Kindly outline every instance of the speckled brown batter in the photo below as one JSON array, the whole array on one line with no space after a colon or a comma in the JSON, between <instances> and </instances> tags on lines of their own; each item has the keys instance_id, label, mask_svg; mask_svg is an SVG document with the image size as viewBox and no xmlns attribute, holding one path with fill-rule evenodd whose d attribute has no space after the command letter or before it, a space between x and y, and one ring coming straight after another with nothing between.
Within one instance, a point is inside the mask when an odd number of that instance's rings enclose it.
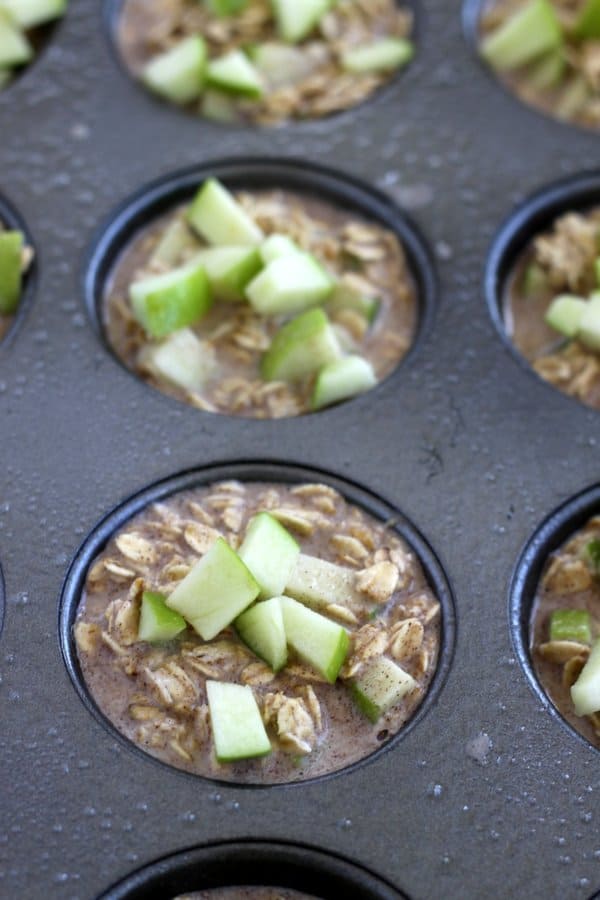
<instances>
[{"instance_id":1,"label":"speckled brown batter","mask_svg":"<svg viewBox=\"0 0 600 900\"><path fill-rule=\"evenodd\" d=\"M143 349L150 341L134 318L127 292L132 281L165 270L152 263L153 250L170 223L185 216L183 207L151 224L124 251L109 280L104 299L103 316L109 343L126 366L163 392L207 411L261 418L279 418L308 412L315 377L293 384L263 381L259 372L260 361L275 333L291 316L260 316L246 303L218 302L192 329L216 358L216 368L202 393L187 391L158 378L143 365ZM418 313L416 290L401 243L392 232L311 196L298 195L286 190L235 194L266 235L283 232L316 256L337 279L363 285L366 295L379 298L380 306L372 325L355 310L341 310L329 314L343 346L369 360L379 381L389 375L408 351L416 332ZM176 264L187 262L204 244L190 232L190 243Z\"/></svg>"},{"instance_id":2,"label":"speckled brown batter","mask_svg":"<svg viewBox=\"0 0 600 900\"><path fill-rule=\"evenodd\" d=\"M417 558L392 529L350 504L329 486L227 482L179 494L142 512L117 533L90 568L74 630L84 678L95 701L117 729L149 753L177 767L206 776L238 782L271 783L301 780L335 771L372 753L400 729L421 703L436 667L439 641L439 604L427 583ZM249 518L260 510L269 510L296 538L303 553L320 557L347 568L351 582L346 603L318 610L348 629L352 647L335 685L328 684L314 670L292 657L277 676L242 643L231 626L206 643L188 627L177 640L159 646L137 641L140 591L146 589L169 594L220 533L234 549L240 545ZM214 756L205 692L207 678L251 684L274 750L262 759L219 765ZM360 672L365 662L386 655L413 676L419 685L372 725L357 708L345 684Z\"/></svg>"}]
</instances>

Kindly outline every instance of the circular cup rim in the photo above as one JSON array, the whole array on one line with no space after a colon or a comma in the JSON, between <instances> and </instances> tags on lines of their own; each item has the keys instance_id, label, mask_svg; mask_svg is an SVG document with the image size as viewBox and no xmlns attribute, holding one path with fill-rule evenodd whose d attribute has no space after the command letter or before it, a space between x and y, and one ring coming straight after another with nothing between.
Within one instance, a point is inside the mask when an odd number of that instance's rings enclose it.
<instances>
[{"instance_id":1,"label":"circular cup rim","mask_svg":"<svg viewBox=\"0 0 600 900\"><path fill-rule=\"evenodd\" d=\"M365 397L373 398L387 383L400 376L421 350L432 330L438 306L438 274L429 243L417 223L390 197L378 188L350 173L317 163L293 157L284 158L265 155L230 157L197 163L164 175L145 184L116 206L97 228L85 257L82 279L84 300L89 321L103 348L118 367L154 396L158 395L164 402L189 409L191 404L169 395L143 380L122 361L110 344L102 319L101 310L104 287L120 255L143 225L187 199L191 199L202 180L210 176L216 177L232 188L278 186L304 194L317 193L328 202L354 211L389 228L399 239L406 253L409 268L416 285L418 320L411 346L389 375L364 394L345 401L341 405L365 403ZM249 416L234 416L230 413L216 413L195 409L197 414L236 420L261 421ZM332 414L338 405L317 411L304 413L301 417ZM288 416L281 419L267 419L272 422L286 421L300 417Z\"/></svg>"},{"instance_id":2,"label":"circular cup rim","mask_svg":"<svg viewBox=\"0 0 600 900\"><path fill-rule=\"evenodd\" d=\"M248 790L296 789L346 775L373 762L392 750L421 722L438 700L448 676L453 659L456 633L456 619L454 595L450 580L439 558L419 529L392 504L369 489L327 470L291 461L262 460L232 460L189 469L157 481L139 490L112 508L91 530L73 557L64 580L60 596L58 630L62 657L74 688L84 706L108 733L140 758L182 777L218 786ZM231 479L296 483L318 479L335 488L350 502L359 506L381 521L393 520L394 529L417 555L428 582L435 592L441 608L440 641L437 664L426 694L412 715L396 734L367 756L335 771L303 780L263 784L213 778L179 769L147 753L118 730L100 709L86 686L79 663L73 635L73 625L89 566L117 529L150 504L185 490Z\"/></svg>"}]
</instances>

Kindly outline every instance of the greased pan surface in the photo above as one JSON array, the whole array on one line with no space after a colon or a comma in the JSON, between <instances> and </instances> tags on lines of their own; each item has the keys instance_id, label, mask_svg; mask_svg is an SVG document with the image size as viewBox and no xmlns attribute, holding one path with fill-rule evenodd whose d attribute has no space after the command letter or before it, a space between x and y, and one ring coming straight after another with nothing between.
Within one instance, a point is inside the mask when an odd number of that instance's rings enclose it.
<instances>
[{"instance_id":1,"label":"greased pan surface","mask_svg":"<svg viewBox=\"0 0 600 900\"><path fill-rule=\"evenodd\" d=\"M491 242L516 205L557 179L598 166L598 136L545 119L514 100L484 72L463 32L461 3L429 0L420 6L418 54L412 66L371 102L338 117L274 130L236 129L191 119L145 95L118 66L106 29L103 5L93 0L72 0L68 15L39 61L0 97L0 192L29 226L38 252L36 281L26 314L0 350L0 558L7 600L0 642L0 744L1 752L0 897L93 899L142 866L192 847L245 839L309 845L356 862L414 900L444 897L587 898L600 888L596 802L600 786L598 753L562 727L532 690L517 656L509 618L509 585L520 554L542 521L563 503L599 480L600 417L530 376L501 340L489 315L482 279ZM457 624L455 649L445 682L425 715L388 751L351 771L312 785L255 790L195 781L132 753L96 721L73 688L60 651L58 614L62 583L79 546L102 518L129 496L167 477L204 466L265 459L324 470L374 493L408 518L432 547L453 589ZM383 190L415 220L436 260L439 286L436 316L403 366L371 395L316 415L275 422L256 422L202 414L147 389L123 370L102 344L87 315L83 285L92 239L113 209L150 181L214 160L241 156L297 158L339 169Z\"/></svg>"}]
</instances>

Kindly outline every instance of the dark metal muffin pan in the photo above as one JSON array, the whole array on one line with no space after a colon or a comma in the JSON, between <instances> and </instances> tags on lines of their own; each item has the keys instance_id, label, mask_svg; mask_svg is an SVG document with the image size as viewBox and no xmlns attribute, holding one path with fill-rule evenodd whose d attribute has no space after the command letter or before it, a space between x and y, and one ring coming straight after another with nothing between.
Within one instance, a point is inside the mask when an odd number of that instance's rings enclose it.
<instances>
[{"instance_id":1,"label":"dark metal muffin pan","mask_svg":"<svg viewBox=\"0 0 600 900\"><path fill-rule=\"evenodd\" d=\"M373 101L341 116L269 130L224 127L187 117L145 95L115 63L97 0L71 0L69 13L35 67L0 96L0 189L32 229L39 254L36 295L10 342L0 345L0 561L5 579L6 611L0 642L0 751L1 757L0 896L92 900L142 866L191 847L249 839L317 846L331 855L350 858L415 900L492 898L584 900L600 888L597 824L598 754L552 716L523 673L511 632L508 591L517 560L543 519L599 479L600 417L533 378L519 365L491 321L484 292L484 272L491 244L507 216L532 193L565 177L598 167L598 136L544 118L511 98L486 76L464 38L459 0L428 0L417 57L409 69ZM411 520L438 555L455 597L457 624L455 652L446 682L425 715L387 752L345 774L303 786L254 790L191 779L133 753L95 720L76 693L61 655L58 613L62 585L77 548L103 517L137 491L180 472L237 460L271 460L325 470L381 497ZM310 417L264 422L204 414L148 389L117 364L89 323L82 285L94 237L110 212L146 184L188 167L237 156L294 158L326 166L378 186L415 219L437 261L440 300L434 321L403 366L370 395Z\"/></svg>"},{"instance_id":2,"label":"dark metal muffin pan","mask_svg":"<svg viewBox=\"0 0 600 900\"><path fill-rule=\"evenodd\" d=\"M262 885L299 890L326 900L337 900L341 897L351 897L355 900L406 900L405 896L364 868L357 866L349 860L327 854L314 847L272 842L247 841L214 844L186 851L167 857L137 871L107 891L99 900L154 900L158 897L172 897L181 893L237 885Z\"/></svg>"}]
</instances>

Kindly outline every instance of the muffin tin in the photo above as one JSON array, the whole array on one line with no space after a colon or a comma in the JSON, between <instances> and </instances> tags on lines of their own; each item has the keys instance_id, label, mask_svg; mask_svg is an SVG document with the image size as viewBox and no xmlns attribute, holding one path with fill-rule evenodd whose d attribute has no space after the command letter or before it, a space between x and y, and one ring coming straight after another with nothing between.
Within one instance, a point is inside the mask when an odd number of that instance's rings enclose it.
<instances>
[{"instance_id":1,"label":"muffin tin","mask_svg":"<svg viewBox=\"0 0 600 900\"><path fill-rule=\"evenodd\" d=\"M146 96L116 64L100 3L72 0L68 14L35 67L0 95L0 190L33 231L38 271L11 338L0 346L0 467L0 559L7 606L0 638L0 696L3 814L0 829L0 895L93 900L143 866L192 848L250 840L314 847L336 860L350 859L411 899L495 897L587 898L600 888L600 850L596 826L598 752L565 729L527 681L521 619L509 614L510 584L523 549L549 514L598 480L599 414L571 401L525 371L496 332L485 300L484 275L491 243L517 205L543 187L598 165L598 136L548 119L518 103L484 73L462 30L462 3L430 0L420 12L418 51L414 64L371 102L333 118L270 130L230 128L193 119ZM60 651L59 613L64 578L82 543L104 516L138 491L179 473L242 461L257 464L266 460L324 471L378 496L413 522L438 557L454 594L457 624L455 649L444 684L417 721L389 750L347 772L310 784L259 789L220 785L174 772L134 753L94 719L74 689ZM116 362L91 326L83 287L98 230L117 206L148 183L184 169L233 157L293 160L323 165L378 187L415 220L436 262L439 301L436 316L403 365L372 394L310 417L263 422L203 414L146 388Z\"/></svg>"}]
</instances>

